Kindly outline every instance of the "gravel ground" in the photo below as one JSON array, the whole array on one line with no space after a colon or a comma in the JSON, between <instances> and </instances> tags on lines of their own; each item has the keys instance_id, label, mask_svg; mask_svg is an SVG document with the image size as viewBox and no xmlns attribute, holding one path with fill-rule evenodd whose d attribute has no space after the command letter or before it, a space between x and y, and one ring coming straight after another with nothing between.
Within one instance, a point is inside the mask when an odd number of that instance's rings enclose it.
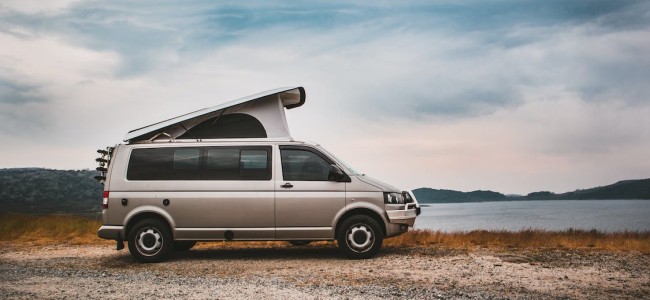
<instances>
[{"instance_id":1,"label":"gravel ground","mask_svg":"<svg viewBox=\"0 0 650 300\"><path fill-rule=\"evenodd\" d=\"M298 247L256 244L231 246L227 243L204 243L190 251L176 254L167 262L156 264L143 264L134 262L127 250L117 251L110 245L87 245L31 246L19 245L0 242L0 299L67 298L134 298L237 299L241 298L278 299L362 299L385 298L448 299L555 298L608 299L613 298L650 299L650 256L636 253L611 253L599 251L540 250L536 251L514 250L507 251L483 250L465 251L436 248L384 248L376 258L367 260L349 260L342 258L334 244Z\"/></svg>"}]
</instances>

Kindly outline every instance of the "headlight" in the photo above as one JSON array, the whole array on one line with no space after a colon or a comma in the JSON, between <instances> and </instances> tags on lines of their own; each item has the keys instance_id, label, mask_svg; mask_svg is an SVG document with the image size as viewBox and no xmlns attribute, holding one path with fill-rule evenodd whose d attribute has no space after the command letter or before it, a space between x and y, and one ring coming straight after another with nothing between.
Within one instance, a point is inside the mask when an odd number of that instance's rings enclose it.
<instances>
[{"instance_id":1,"label":"headlight","mask_svg":"<svg viewBox=\"0 0 650 300\"><path fill-rule=\"evenodd\" d=\"M385 204L404 204L404 199L402 194L400 193L391 193L385 192L384 195L384 200Z\"/></svg>"},{"instance_id":2,"label":"headlight","mask_svg":"<svg viewBox=\"0 0 650 300\"><path fill-rule=\"evenodd\" d=\"M411 196L408 191L403 191L402 194L404 198L404 203L412 203L414 202Z\"/></svg>"}]
</instances>

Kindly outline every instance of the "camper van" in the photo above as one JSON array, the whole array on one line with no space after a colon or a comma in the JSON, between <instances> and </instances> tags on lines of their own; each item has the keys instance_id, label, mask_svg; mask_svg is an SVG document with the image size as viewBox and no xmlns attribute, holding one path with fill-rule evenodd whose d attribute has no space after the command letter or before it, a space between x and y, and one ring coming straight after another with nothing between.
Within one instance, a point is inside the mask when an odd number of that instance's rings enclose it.
<instances>
[{"instance_id":1,"label":"camper van","mask_svg":"<svg viewBox=\"0 0 650 300\"><path fill-rule=\"evenodd\" d=\"M117 240L117 250L124 248L123 242L127 240L129 251L135 259L142 262L160 262L176 251L188 250L199 241L286 241L299 247L313 241L336 241L344 254L351 258L370 258L381 249L383 239L405 233L412 227L420 210L416 199L410 191L403 191L358 172L316 143L297 141L290 137L284 110L297 108L305 103L306 95L303 87L290 87L272 90L187 114L127 132L123 143L97 151L100 175L95 178L103 183L102 224L98 232L99 238Z\"/></svg>"}]
</instances>

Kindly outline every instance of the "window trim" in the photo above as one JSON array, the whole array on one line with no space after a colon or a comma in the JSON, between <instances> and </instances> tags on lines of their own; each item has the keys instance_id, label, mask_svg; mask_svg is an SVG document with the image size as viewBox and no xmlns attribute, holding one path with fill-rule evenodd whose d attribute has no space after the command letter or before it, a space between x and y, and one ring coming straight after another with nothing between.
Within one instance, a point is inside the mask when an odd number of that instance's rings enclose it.
<instances>
[{"instance_id":1,"label":"window trim","mask_svg":"<svg viewBox=\"0 0 650 300\"><path fill-rule=\"evenodd\" d=\"M294 145L280 145L279 148L280 151L285 150L303 150L312 152L326 161L330 164L335 164L338 166L331 158L324 154L320 151L318 149L306 146Z\"/></svg>"}]
</instances>

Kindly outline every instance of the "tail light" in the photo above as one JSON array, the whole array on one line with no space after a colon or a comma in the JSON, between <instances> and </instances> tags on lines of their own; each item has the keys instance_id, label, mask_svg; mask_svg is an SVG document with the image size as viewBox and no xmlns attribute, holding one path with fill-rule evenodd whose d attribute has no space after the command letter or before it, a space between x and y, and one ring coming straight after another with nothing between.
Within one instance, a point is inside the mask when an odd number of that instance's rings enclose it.
<instances>
[{"instance_id":1,"label":"tail light","mask_svg":"<svg viewBox=\"0 0 650 300\"><path fill-rule=\"evenodd\" d=\"M108 209L109 199L109 191L104 191L103 193L102 208L104 209Z\"/></svg>"}]
</instances>

